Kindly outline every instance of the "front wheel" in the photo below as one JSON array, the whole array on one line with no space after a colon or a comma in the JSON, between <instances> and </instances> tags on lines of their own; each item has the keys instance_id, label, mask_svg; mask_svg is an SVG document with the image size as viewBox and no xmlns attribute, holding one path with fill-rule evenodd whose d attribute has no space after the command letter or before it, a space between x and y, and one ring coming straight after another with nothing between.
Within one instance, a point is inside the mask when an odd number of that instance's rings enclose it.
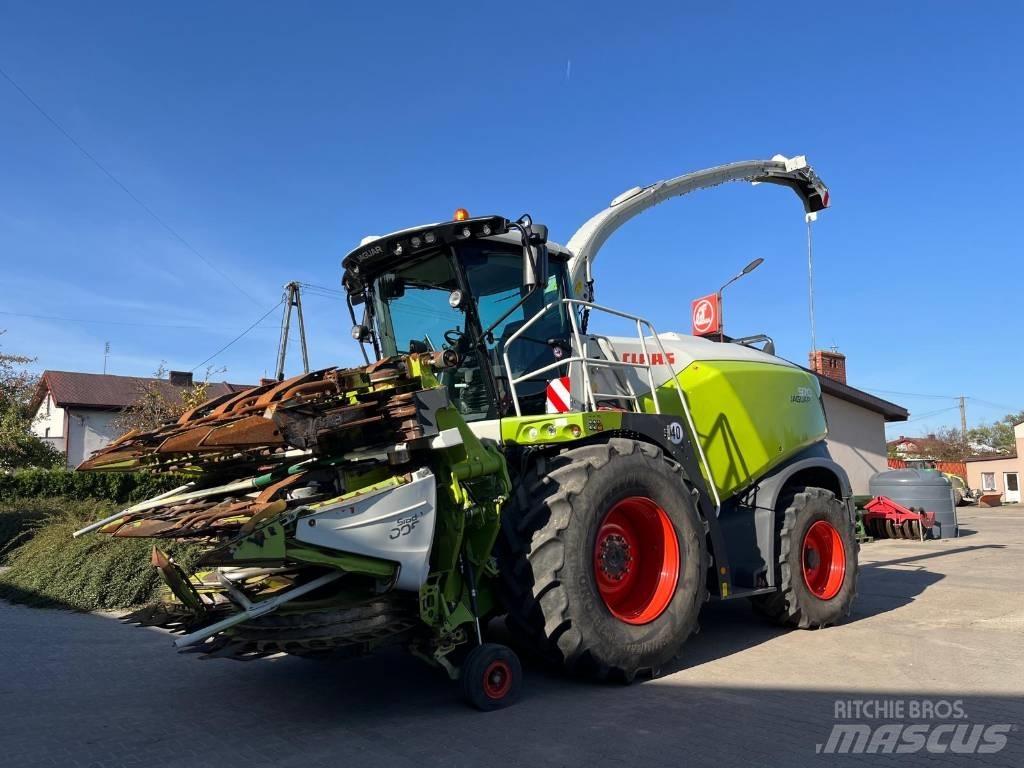
<instances>
[{"instance_id":1,"label":"front wheel","mask_svg":"<svg viewBox=\"0 0 1024 768\"><path fill-rule=\"evenodd\" d=\"M856 593L858 547L854 527L842 502L831 491L807 486L792 494L780 506L781 522L777 576L780 587L778 592L753 598L753 605L758 612L778 623L801 628L820 628L834 624L849 615Z\"/></svg>"},{"instance_id":2,"label":"front wheel","mask_svg":"<svg viewBox=\"0 0 1024 768\"><path fill-rule=\"evenodd\" d=\"M491 711L507 707L517 702L521 694L523 673L519 659L511 649L503 645L492 643L485 643L472 649L461 666L459 678L463 696L468 703L482 711Z\"/></svg>"},{"instance_id":3,"label":"front wheel","mask_svg":"<svg viewBox=\"0 0 1024 768\"><path fill-rule=\"evenodd\" d=\"M705 587L707 563L704 529L682 471L653 446L616 437L605 444L581 447L541 461L517 483L516 495L502 513L503 530L498 547L502 591L511 630L540 654L572 672L629 681L638 675L653 675L676 655L684 641L696 628L698 614L708 592Z\"/></svg>"}]
</instances>

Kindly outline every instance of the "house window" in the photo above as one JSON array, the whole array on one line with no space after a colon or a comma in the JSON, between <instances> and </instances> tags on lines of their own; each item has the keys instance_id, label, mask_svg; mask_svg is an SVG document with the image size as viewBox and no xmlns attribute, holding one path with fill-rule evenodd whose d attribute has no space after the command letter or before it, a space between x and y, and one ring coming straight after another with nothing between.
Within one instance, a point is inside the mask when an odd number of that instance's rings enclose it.
<instances>
[{"instance_id":1,"label":"house window","mask_svg":"<svg viewBox=\"0 0 1024 768\"><path fill-rule=\"evenodd\" d=\"M991 492L996 490L995 479L995 472L983 472L981 475L982 490Z\"/></svg>"},{"instance_id":2,"label":"house window","mask_svg":"<svg viewBox=\"0 0 1024 768\"><path fill-rule=\"evenodd\" d=\"M46 400L46 415L48 418L51 414L51 397L48 393Z\"/></svg>"},{"instance_id":3,"label":"house window","mask_svg":"<svg viewBox=\"0 0 1024 768\"><path fill-rule=\"evenodd\" d=\"M50 436L50 429L48 426L46 429L45 427L45 432L44 437L49 438Z\"/></svg>"}]
</instances>

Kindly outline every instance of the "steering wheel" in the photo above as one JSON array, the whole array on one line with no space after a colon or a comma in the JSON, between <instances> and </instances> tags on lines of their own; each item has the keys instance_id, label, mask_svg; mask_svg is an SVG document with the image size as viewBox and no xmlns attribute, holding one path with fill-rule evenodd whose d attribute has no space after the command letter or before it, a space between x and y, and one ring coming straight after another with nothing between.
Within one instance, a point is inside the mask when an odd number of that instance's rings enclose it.
<instances>
[{"instance_id":1,"label":"steering wheel","mask_svg":"<svg viewBox=\"0 0 1024 768\"><path fill-rule=\"evenodd\" d=\"M444 339L450 348L456 349L463 335L463 332L457 328L445 331L444 335Z\"/></svg>"}]
</instances>

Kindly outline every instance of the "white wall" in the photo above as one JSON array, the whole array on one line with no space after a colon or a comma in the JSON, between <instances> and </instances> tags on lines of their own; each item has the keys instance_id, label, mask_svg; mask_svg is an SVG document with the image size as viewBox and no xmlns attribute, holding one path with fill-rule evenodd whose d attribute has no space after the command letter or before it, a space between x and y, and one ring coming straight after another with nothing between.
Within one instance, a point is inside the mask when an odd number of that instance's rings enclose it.
<instances>
[{"instance_id":1,"label":"white wall","mask_svg":"<svg viewBox=\"0 0 1024 768\"><path fill-rule=\"evenodd\" d=\"M107 445L120 434L120 430L114 428L113 424L120 412L74 408L68 408L68 419L67 464L69 468L73 468L90 456L92 452Z\"/></svg>"},{"instance_id":2,"label":"white wall","mask_svg":"<svg viewBox=\"0 0 1024 768\"><path fill-rule=\"evenodd\" d=\"M63 438L64 416L64 409L59 407L53 402L52 396L48 392L36 413L31 427L33 432L40 437Z\"/></svg>"},{"instance_id":3,"label":"white wall","mask_svg":"<svg viewBox=\"0 0 1024 768\"><path fill-rule=\"evenodd\" d=\"M873 474L887 469L887 459L884 416L830 395L823 395L828 424L828 447L833 458L849 475L854 494L869 494L868 481Z\"/></svg>"},{"instance_id":4,"label":"white wall","mask_svg":"<svg viewBox=\"0 0 1024 768\"><path fill-rule=\"evenodd\" d=\"M52 399L52 395L48 392L44 400L40 405L31 425L31 431L61 452L65 451L64 430L64 421L65 413L63 408L57 406Z\"/></svg>"}]
</instances>

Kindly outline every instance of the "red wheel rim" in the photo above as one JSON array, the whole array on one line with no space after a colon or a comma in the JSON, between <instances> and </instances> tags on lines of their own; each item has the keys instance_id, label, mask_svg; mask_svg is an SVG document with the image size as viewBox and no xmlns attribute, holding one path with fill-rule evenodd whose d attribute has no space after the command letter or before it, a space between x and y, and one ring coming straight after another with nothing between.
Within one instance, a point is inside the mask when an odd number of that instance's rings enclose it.
<instances>
[{"instance_id":1,"label":"red wheel rim","mask_svg":"<svg viewBox=\"0 0 1024 768\"><path fill-rule=\"evenodd\" d=\"M802 552L802 568L804 581L808 589L817 597L823 600L828 600L836 596L840 590L844 581L846 568L846 558L842 539L837 529L827 521L819 520L810 527L804 537Z\"/></svg>"},{"instance_id":2,"label":"red wheel rim","mask_svg":"<svg viewBox=\"0 0 1024 768\"><path fill-rule=\"evenodd\" d=\"M594 570L599 593L608 610L619 620L632 625L646 624L658 618L667 608L674 594L680 571L680 548L674 527L667 514L657 503L647 497L633 496L618 501L606 515L598 530L594 550Z\"/></svg>"},{"instance_id":3,"label":"red wheel rim","mask_svg":"<svg viewBox=\"0 0 1024 768\"><path fill-rule=\"evenodd\" d=\"M509 691L512 685L512 671L508 663L502 660L496 660L487 667L484 674L483 688L484 692L489 698L497 700L503 698Z\"/></svg>"}]
</instances>

